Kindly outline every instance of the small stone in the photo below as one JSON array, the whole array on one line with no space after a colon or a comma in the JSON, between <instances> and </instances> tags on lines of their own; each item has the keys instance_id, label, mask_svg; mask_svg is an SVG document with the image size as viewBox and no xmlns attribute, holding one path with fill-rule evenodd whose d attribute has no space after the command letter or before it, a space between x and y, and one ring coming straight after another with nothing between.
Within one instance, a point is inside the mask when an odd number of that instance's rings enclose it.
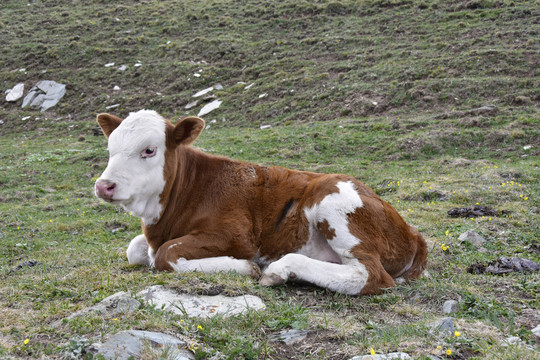
<instances>
[{"instance_id":1,"label":"small stone","mask_svg":"<svg viewBox=\"0 0 540 360\"><path fill-rule=\"evenodd\" d=\"M117 70L121 71L125 71L127 68L127 66L125 65L121 65Z\"/></svg>"},{"instance_id":2,"label":"small stone","mask_svg":"<svg viewBox=\"0 0 540 360\"><path fill-rule=\"evenodd\" d=\"M503 340L501 346L506 347L510 345L518 345L523 341L517 336L511 336Z\"/></svg>"},{"instance_id":3,"label":"small stone","mask_svg":"<svg viewBox=\"0 0 540 360\"><path fill-rule=\"evenodd\" d=\"M214 85L214 88L217 90L222 90L224 89L223 85L222 85L218 83L219 84Z\"/></svg>"},{"instance_id":4,"label":"small stone","mask_svg":"<svg viewBox=\"0 0 540 360\"><path fill-rule=\"evenodd\" d=\"M267 97L269 95L266 93L264 93L260 95L259 96L260 99L263 98Z\"/></svg>"},{"instance_id":5,"label":"small stone","mask_svg":"<svg viewBox=\"0 0 540 360\"><path fill-rule=\"evenodd\" d=\"M186 107L183 107L187 110L189 110L197 106L198 104L198 100L196 100L191 102L184 106Z\"/></svg>"},{"instance_id":6,"label":"small stone","mask_svg":"<svg viewBox=\"0 0 540 360\"><path fill-rule=\"evenodd\" d=\"M540 325L537 326L531 330L531 331L535 337L536 343L539 344L540 344Z\"/></svg>"},{"instance_id":7,"label":"small stone","mask_svg":"<svg viewBox=\"0 0 540 360\"><path fill-rule=\"evenodd\" d=\"M447 317L427 324L428 327L440 333L444 333L450 335L454 334L455 330L454 324L453 323L453 319L449 317Z\"/></svg>"},{"instance_id":8,"label":"small stone","mask_svg":"<svg viewBox=\"0 0 540 360\"><path fill-rule=\"evenodd\" d=\"M197 116L203 116L218 108L219 108L222 103L223 102L219 100L215 100L205 105L199 112Z\"/></svg>"},{"instance_id":9,"label":"small stone","mask_svg":"<svg viewBox=\"0 0 540 360\"><path fill-rule=\"evenodd\" d=\"M447 300L443 305L443 310L444 314L450 314L458 311L459 305L458 307L458 302L455 300Z\"/></svg>"},{"instance_id":10,"label":"small stone","mask_svg":"<svg viewBox=\"0 0 540 360\"><path fill-rule=\"evenodd\" d=\"M299 330L293 329L291 330L286 330L274 335L269 336L269 340L272 342L282 342L288 345L292 345L299 342L304 340L308 336L309 331L305 330Z\"/></svg>"},{"instance_id":11,"label":"small stone","mask_svg":"<svg viewBox=\"0 0 540 360\"><path fill-rule=\"evenodd\" d=\"M214 87L211 87L204 89L198 92L191 97L199 97L205 95L210 92L214 90Z\"/></svg>"},{"instance_id":12,"label":"small stone","mask_svg":"<svg viewBox=\"0 0 540 360\"><path fill-rule=\"evenodd\" d=\"M256 84L254 83L252 83L244 87L244 90L248 90L249 89L254 85Z\"/></svg>"},{"instance_id":13,"label":"small stone","mask_svg":"<svg viewBox=\"0 0 540 360\"><path fill-rule=\"evenodd\" d=\"M460 235L458 239L461 242L469 241L473 246L479 247L483 245L486 240L474 230L468 230Z\"/></svg>"},{"instance_id":14,"label":"small stone","mask_svg":"<svg viewBox=\"0 0 540 360\"><path fill-rule=\"evenodd\" d=\"M390 360L394 359L405 360L412 359L408 354L401 352L396 352L392 353L384 354L366 355L356 356L350 359L351 360Z\"/></svg>"},{"instance_id":15,"label":"small stone","mask_svg":"<svg viewBox=\"0 0 540 360\"><path fill-rule=\"evenodd\" d=\"M20 83L16 85L8 92L8 93L6 97L6 101L10 102L14 102L22 98L24 91L24 83Z\"/></svg>"},{"instance_id":16,"label":"small stone","mask_svg":"<svg viewBox=\"0 0 540 360\"><path fill-rule=\"evenodd\" d=\"M108 63L103 66L107 67L111 67L115 65L115 64L113 61L112 63Z\"/></svg>"},{"instance_id":17,"label":"small stone","mask_svg":"<svg viewBox=\"0 0 540 360\"><path fill-rule=\"evenodd\" d=\"M269 125L261 125L260 128L262 130L269 129L273 126Z\"/></svg>"},{"instance_id":18,"label":"small stone","mask_svg":"<svg viewBox=\"0 0 540 360\"><path fill-rule=\"evenodd\" d=\"M117 85L115 85L113 89L114 91L118 91L122 89Z\"/></svg>"},{"instance_id":19,"label":"small stone","mask_svg":"<svg viewBox=\"0 0 540 360\"><path fill-rule=\"evenodd\" d=\"M115 108L120 106L120 104L114 104L106 107L107 110Z\"/></svg>"}]
</instances>

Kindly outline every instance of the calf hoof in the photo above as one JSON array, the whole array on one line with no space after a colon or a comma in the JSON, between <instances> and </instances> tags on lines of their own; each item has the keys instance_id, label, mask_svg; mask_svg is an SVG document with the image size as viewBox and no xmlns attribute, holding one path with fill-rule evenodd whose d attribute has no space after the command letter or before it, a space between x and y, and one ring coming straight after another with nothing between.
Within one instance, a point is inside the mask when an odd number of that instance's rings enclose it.
<instances>
[{"instance_id":1,"label":"calf hoof","mask_svg":"<svg viewBox=\"0 0 540 360\"><path fill-rule=\"evenodd\" d=\"M270 274L264 274L259 281L260 284L264 286L273 286L280 285L286 282L286 278L285 280L276 274L272 273Z\"/></svg>"}]
</instances>

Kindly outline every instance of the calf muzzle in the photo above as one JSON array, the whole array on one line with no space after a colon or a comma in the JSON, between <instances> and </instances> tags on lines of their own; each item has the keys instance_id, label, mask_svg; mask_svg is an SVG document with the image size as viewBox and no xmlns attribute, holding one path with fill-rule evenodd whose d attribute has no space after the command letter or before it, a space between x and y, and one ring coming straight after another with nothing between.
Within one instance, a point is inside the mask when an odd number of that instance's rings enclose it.
<instances>
[{"instance_id":1,"label":"calf muzzle","mask_svg":"<svg viewBox=\"0 0 540 360\"><path fill-rule=\"evenodd\" d=\"M101 179L96 182L95 188L97 197L98 197L107 201L111 201L112 200L115 193L116 188L116 184L113 182L107 180L103 180Z\"/></svg>"}]
</instances>

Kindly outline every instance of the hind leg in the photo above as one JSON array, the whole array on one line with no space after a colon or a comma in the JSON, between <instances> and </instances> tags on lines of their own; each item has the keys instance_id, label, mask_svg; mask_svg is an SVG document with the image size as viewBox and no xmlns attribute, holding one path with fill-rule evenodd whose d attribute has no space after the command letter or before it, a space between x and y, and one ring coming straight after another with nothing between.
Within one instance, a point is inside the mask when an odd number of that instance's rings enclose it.
<instances>
[{"instance_id":1,"label":"hind leg","mask_svg":"<svg viewBox=\"0 0 540 360\"><path fill-rule=\"evenodd\" d=\"M365 266L369 276L367 281L361 292L362 295L371 295L378 294L382 293L384 289L387 289L395 286L394 280L387 272L382 265L378 257L373 255L363 254L358 257L358 261Z\"/></svg>"},{"instance_id":2,"label":"hind leg","mask_svg":"<svg viewBox=\"0 0 540 360\"><path fill-rule=\"evenodd\" d=\"M355 260L350 261L346 264L341 264L331 263L314 259L300 254L288 254L280 259L270 264L265 270L260 280L261 285L272 286L282 284L288 280L297 280L309 282L309 283L341 293L352 295L360 294L369 277L368 271L364 265Z\"/></svg>"}]
</instances>

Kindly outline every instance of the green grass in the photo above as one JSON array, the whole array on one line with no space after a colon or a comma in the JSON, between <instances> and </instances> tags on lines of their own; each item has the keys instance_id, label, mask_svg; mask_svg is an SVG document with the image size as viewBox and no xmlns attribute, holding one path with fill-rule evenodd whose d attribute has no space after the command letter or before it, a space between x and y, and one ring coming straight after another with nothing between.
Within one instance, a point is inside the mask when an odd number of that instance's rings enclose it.
<instances>
[{"instance_id":1,"label":"green grass","mask_svg":"<svg viewBox=\"0 0 540 360\"><path fill-rule=\"evenodd\" d=\"M465 272L469 265L505 257L524 257L540 263L540 255L534 248L540 240L540 188L538 182L540 145L539 10L538 1L409 1L405 0L325 1L209 1L189 2L27 1L13 0L0 5L0 82L3 90L24 81L27 90L39 80L49 79L68 84L65 98L45 114L0 100L0 358L58 358L83 357L86 346L120 330L133 328L166 332L184 338L198 358L345 359L362 354L404 351L421 360L431 354L447 359L519 359L540 357L524 347L500 345L507 336L518 336L532 347L536 343L530 329L540 324L540 274L475 275ZM125 252L129 240L140 233L139 220L94 198L93 183L107 165L106 140L96 131L95 116L112 104L121 104L111 111L120 116L149 107L172 119L197 114L201 105L189 111L183 109L195 92L218 83L225 87L214 93L224 104L205 118L210 126L195 144L207 152L260 163L313 171L348 173L364 181L425 235L430 251L427 276L378 296L350 297L307 286L289 285L271 289L259 286L255 280L231 274L169 274L127 264ZM216 288L226 295L254 294L264 299L267 310L231 318L191 319L144 306L134 313L114 318L92 315L60 321L71 314L121 290L134 293L157 283L200 295ZM442 316L442 304L449 299L461 300L454 322L460 337L435 334L426 324ZM505 212L501 217L467 219L448 218L447 210L478 203ZM270 342L268 336L289 329L304 329L313 332L299 347ZM485 253L458 239L458 235L472 228L486 238ZM487 114L474 110L493 103L497 110ZM35 259L41 264L15 270L20 263ZM129 66L125 72L116 70L122 64ZM146 358L160 358L149 351Z\"/></svg>"}]
</instances>

